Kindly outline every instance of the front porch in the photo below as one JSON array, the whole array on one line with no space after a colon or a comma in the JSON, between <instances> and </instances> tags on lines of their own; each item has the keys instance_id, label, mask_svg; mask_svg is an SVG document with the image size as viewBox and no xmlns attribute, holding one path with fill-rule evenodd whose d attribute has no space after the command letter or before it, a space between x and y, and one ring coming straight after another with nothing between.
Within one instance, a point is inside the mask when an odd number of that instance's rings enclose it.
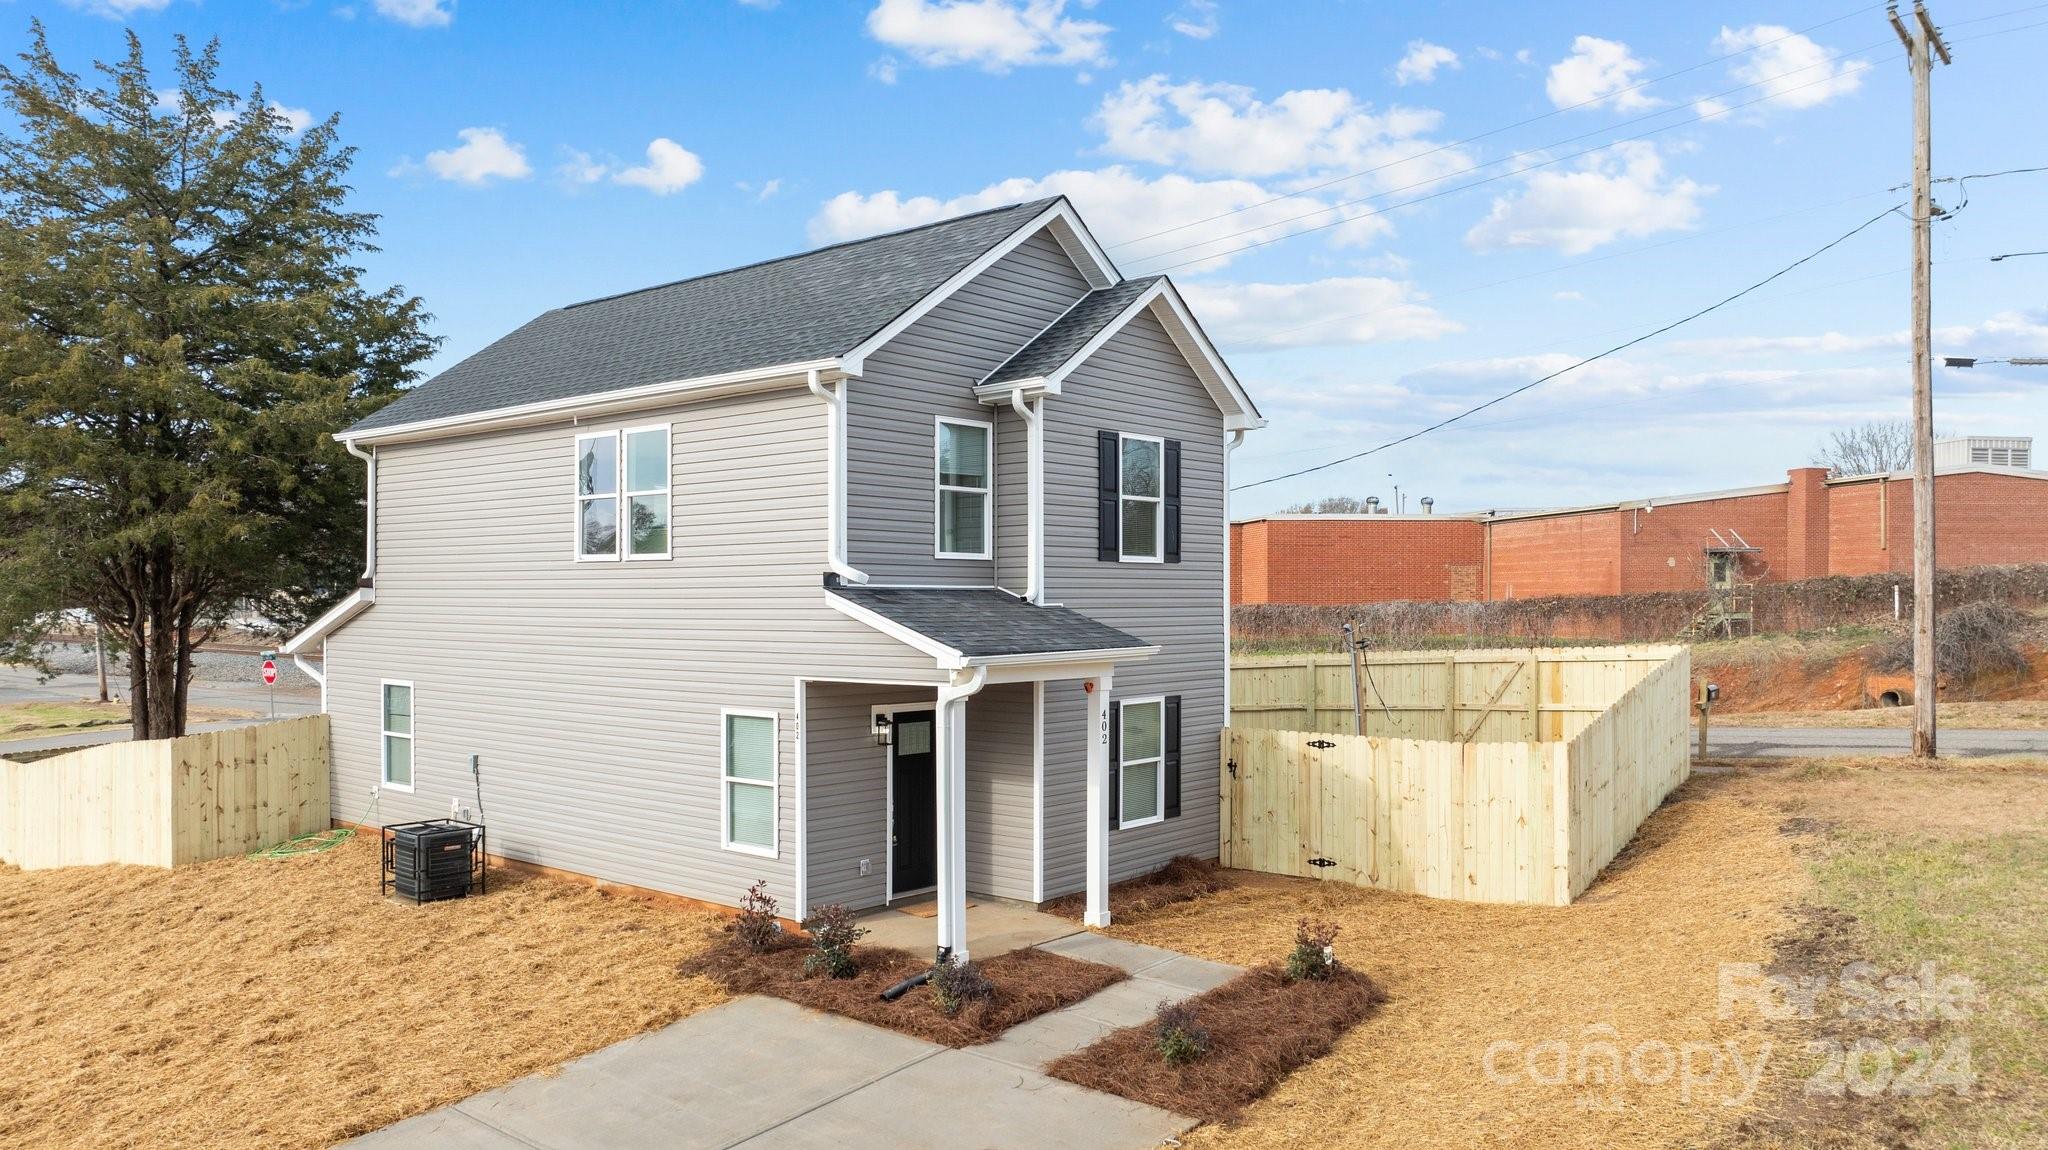
<instances>
[{"instance_id":1,"label":"front porch","mask_svg":"<svg viewBox=\"0 0 2048 1150\"><path fill-rule=\"evenodd\" d=\"M971 895L964 911L968 951L981 960L1058 940L1084 931L1082 925L1070 919L1038 910L1026 904ZM921 954L934 945L937 909L935 896L921 900L874 909L861 916L860 924L869 931L862 944L901 949Z\"/></svg>"}]
</instances>

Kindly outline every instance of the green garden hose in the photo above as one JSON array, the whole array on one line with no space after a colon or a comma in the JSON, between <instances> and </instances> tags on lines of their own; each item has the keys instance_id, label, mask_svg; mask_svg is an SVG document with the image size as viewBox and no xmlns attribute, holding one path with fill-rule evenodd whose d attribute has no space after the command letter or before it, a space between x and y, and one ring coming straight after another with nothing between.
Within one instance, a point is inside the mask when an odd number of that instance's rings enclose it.
<instances>
[{"instance_id":1,"label":"green garden hose","mask_svg":"<svg viewBox=\"0 0 2048 1150\"><path fill-rule=\"evenodd\" d=\"M357 832L353 825L307 832L293 837L283 842L251 852L247 858L275 860L320 853L330 850L353 838ZM374 793L371 801L356 825L366 827L377 806L378 798Z\"/></svg>"}]
</instances>

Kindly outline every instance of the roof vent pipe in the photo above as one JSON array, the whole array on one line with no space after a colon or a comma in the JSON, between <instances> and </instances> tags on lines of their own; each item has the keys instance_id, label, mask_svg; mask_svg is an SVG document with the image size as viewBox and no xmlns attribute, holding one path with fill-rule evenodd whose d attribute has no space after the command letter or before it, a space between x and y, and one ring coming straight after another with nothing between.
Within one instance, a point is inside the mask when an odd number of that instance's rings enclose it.
<instances>
[{"instance_id":1,"label":"roof vent pipe","mask_svg":"<svg viewBox=\"0 0 2048 1150\"><path fill-rule=\"evenodd\" d=\"M1377 514L1379 509L1379 498L1376 496L1368 496L1365 501L1365 509L1368 514Z\"/></svg>"},{"instance_id":2,"label":"roof vent pipe","mask_svg":"<svg viewBox=\"0 0 2048 1150\"><path fill-rule=\"evenodd\" d=\"M1433 497L1425 496L1420 499L1420 505L1422 513L1426 515L1433 513L1433 509L1434 501Z\"/></svg>"}]
</instances>

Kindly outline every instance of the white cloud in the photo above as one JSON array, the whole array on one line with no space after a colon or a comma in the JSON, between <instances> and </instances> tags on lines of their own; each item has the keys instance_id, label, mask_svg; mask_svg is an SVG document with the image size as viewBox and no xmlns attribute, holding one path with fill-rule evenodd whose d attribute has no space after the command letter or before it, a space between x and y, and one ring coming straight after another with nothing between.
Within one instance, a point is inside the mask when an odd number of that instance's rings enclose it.
<instances>
[{"instance_id":1,"label":"white cloud","mask_svg":"<svg viewBox=\"0 0 2048 1150\"><path fill-rule=\"evenodd\" d=\"M1855 61L1829 59L1830 53L1817 43L1782 26L1757 24L1738 29L1722 28L1713 45L1722 53L1748 53L1729 68L1731 76L1745 84L1754 84L1777 105L1793 109L1813 107L1854 91L1860 86L1862 67Z\"/></svg>"},{"instance_id":2,"label":"white cloud","mask_svg":"<svg viewBox=\"0 0 2048 1150\"><path fill-rule=\"evenodd\" d=\"M532 171L521 146L509 140L496 128L472 128L461 129L457 135L463 142L455 148L428 152L423 166L437 178L477 187L498 179L512 180L528 178Z\"/></svg>"},{"instance_id":3,"label":"white cloud","mask_svg":"<svg viewBox=\"0 0 2048 1150\"><path fill-rule=\"evenodd\" d=\"M1714 357L1799 354L1855 354L1908 348L1910 336L1905 329L1857 336L1832 330L1815 335L1735 336L1675 341L1671 346L1673 351ZM2039 354L2048 344L2048 308L2033 312L2009 311L1996 313L1975 324L1945 325L1932 331L1937 354L1973 354L1985 357Z\"/></svg>"},{"instance_id":4,"label":"white cloud","mask_svg":"<svg viewBox=\"0 0 2048 1150\"><path fill-rule=\"evenodd\" d=\"M663 137L651 141L646 149L647 164L618 170L611 178L615 183L643 188L657 195L668 195L681 190L700 179L704 170L701 158L670 139Z\"/></svg>"},{"instance_id":5,"label":"white cloud","mask_svg":"<svg viewBox=\"0 0 2048 1150\"><path fill-rule=\"evenodd\" d=\"M283 121L289 134L298 136L313 125L314 117L308 109L288 106L272 100L267 106L270 112ZM155 108L158 112L174 116L181 112L183 105L181 92L174 88L154 90ZM210 117L216 127L226 128L233 124L240 114L241 106L238 100L235 106L215 109Z\"/></svg>"},{"instance_id":6,"label":"white cloud","mask_svg":"<svg viewBox=\"0 0 2048 1150\"><path fill-rule=\"evenodd\" d=\"M1285 195L1253 181L1236 179L1199 180L1173 173L1149 179L1120 165L1102 169L1057 171L1041 178L1013 178L958 197L905 196L891 189L869 194L845 192L827 201L809 223L810 237L819 242L837 241L925 223L973 211L1054 195L1068 195L1100 241L1113 247L1185 221L1208 220L1203 224L1156 236L1111 254L1132 273L1227 251L1300 228L1288 219L1328 206L1314 197ZM1327 243L1340 247L1362 245L1389 230L1384 217L1354 218L1365 209L1352 208L1330 218L1354 217L1351 222L1326 230ZM1222 257L1199 264L1197 270L1214 270L1228 261Z\"/></svg>"},{"instance_id":7,"label":"white cloud","mask_svg":"<svg viewBox=\"0 0 2048 1150\"><path fill-rule=\"evenodd\" d=\"M886 85L894 85L899 77L899 66L894 57L884 56L871 63L866 72L872 78Z\"/></svg>"},{"instance_id":8,"label":"white cloud","mask_svg":"<svg viewBox=\"0 0 2048 1150\"><path fill-rule=\"evenodd\" d=\"M777 195L781 189L782 181L779 177L769 179L763 182L756 192L756 199L764 201Z\"/></svg>"},{"instance_id":9,"label":"white cloud","mask_svg":"<svg viewBox=\"0 0 2048 1150\"><path fill-rule=\"evenodd\" d=\"M454 19L455 0L373 0L373 6L377 13L385 18L416 28L448 26Z\"/></svg>"},{"instance_id":10,"label":"white cloud","mask_svg":"<svg viewBox=\"0 0 2048 1150\"><path fill-rule=\"evenodd\" d=\"M1583 293L1575 290L1560 290L1553 293L1552 299L1562 302L1578 302L1584 299Z\"/></svg>"},{"instance_id":11,"label":"white cloud","mask_svg":"<svg viewBox=\"0 0 2048 1150\"><path fill-rule=\"evenodd\" d=\"M1420 39L1408 43L1406 53L1394 68L1394 79L1398 85L1404 86L1414 83L1431 83L1440 68L1458 69L1462 66L1456 51Z\"/></svg>"},{"instance_id":12,"label":"white cloud","mask_svg":"<svg viewBox=\"0 0 2048 1150\"><path fill-rule=\"evenodd\" d=\"M1236 283L1190 282L1181 289L1211 337L1227 349L1256 350L1430 339L1461 330L1461 325L1430 306L1411 283L1380 277L1334 277L1305 283Z\"/></svg>"},{"instance_id":13,"label":"white cloud","mask_svg":"<svg viewBox=\"0 0 2048 1150\"><path fill-rule=\"evenodd\" d=\"M1701 199L1715 190L1685 177L1670 177L1654 144L1631 140L1591 154L1573 171L1537 170L1525 174L1518 192L1495 198L1489 214L1466 233L1467 244L1478 249L1549 247L1567 254L1581 254L1621 237L1637 237L1694 226L1699 216Z\"/></svg>"},{"instance_id":14,"label":"white cloud","mask_svg":"<svg viewBox=\"0 0 2048 1150\"><path fill-rule=\"evenodd\" d=\"M1344 89L1289 90L1269 102L1259 100L1251 88L1231 84L1174 83L1159 74L1137 81L1127 81L1105 96L1093 122L1105 137L1104 150L1121 157L1209 173L1258 177L1314 171L1388 166L1382 183L1402 185L1464 167L1469 161L1453 150L1436 151L1413 166L1402 162L1435 147L1422 135L1438 126L1442 115L1434 110L1394 107L1378 113Z\"/></svg>"},{"instance_id":15,"label":"white cloud","mask_svg":"<svg viewBox=\"0 0 2048 1150\"><path fill-rule=\"evenodd\" d=\"M993 72L1003 72L1017 66L1107 64L1109 60L1105 43L1110 27L1099 22L1068 18L1064 13L1067 0L880 0L865 21L870 36L928 66L974 65Z\"/></svg>"},{"instance_id":16,"label":"white cloud","mask_svg":"<svg viewBox=\"0 0 2048 1150\"><path fill-rule=\"evenodd\" d=\"M1717 98L1708 97L1697 100L1693 105L1693 111L1698 118L1703 121L1717 119L1728 114L1731 109L1726 102Z\"/></svg>"},{"instance_id":17,"label":"white cloud","mask_svg":"<svg viewBox=\"0 0 2048 1150\"><path fill-rule=\"evenodd\" d=\"M159 12L168 7L173 0L65 0L68 6L113 19L123 19L138 13Z\"/></svg>"},{"instance_id":18,"label":"white cloud","mask_svg":"<svg viewBox=\"0 0 2048 1150\"><path fill-rule=\"evenodd\" d=\"M559 175L573 184L591 184L602 180L611 172L608 165L595 159L588 153L570 148L567 152L567 159L556 169Z\"/></svg>"},{"instance_id":19,"label":"white cloud","mask_svg":"<svg viewBox=\"0 0 2048 1150\"><path fill-rule=\"evenodd\" d=\"M1627 90L1639 82L1637 76L1648 65L1633 56L1625 43L1580 34L1573 42L1571 54L1551 67L1546 82L1546 94L1558 108L1610 106L1622 110L1639 110L1656 106L1661 102L1637 90Z\"/></svg>"},{"instance_id":20,"label":"white cloud","mask_svg":"<svg viewBox=\"0 0 2048 1150\"><path fill-rule=\"evenodd\" d=\"M1219 29L1217 0L1185 0L1180 10L1168 17L1169 26L1179 34L1199 40L1211 39Z\"/></svg>"},{"instance_id":21,"label":"white cloud","mask_svg":"<svg viewBox=\"0 0 2048 1150\"><path fill-rule=\"evenodd\" d=\"M314 118L310 111L306 109L287 106L273 101L269 106L270 111L283 120L289 132L294 135L301 134L313 125Z\"/></svg>"}]
</instances>

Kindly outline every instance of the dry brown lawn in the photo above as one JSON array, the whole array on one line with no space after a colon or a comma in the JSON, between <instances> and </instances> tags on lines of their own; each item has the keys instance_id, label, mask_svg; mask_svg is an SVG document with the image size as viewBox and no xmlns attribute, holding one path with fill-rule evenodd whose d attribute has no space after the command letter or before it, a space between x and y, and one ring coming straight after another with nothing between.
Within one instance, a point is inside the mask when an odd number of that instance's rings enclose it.
<instances>
[{"instance_id":1,"label":"dry brown lawn","mask_svg":"<svg viewBox=\"0 0 2048 1150\"><path fill-rule=\"evenodd\" d=\"M1284 954L1299 915L1340 922L1339 957L1385 984L1391 999L1319 1061L1292 1075L1232 1125L1202 1126L1184 1141L1191 1147L1483 1146L1488 1147L1951 1147L2048 1143L2048 837L2048 765L2038 760L1915 768L1899 760L1715 765L1682 788L1584 897L1567 909L1468 905L1297 879L1252 875L1236 890L1123 919L1110 933L1249 966ZM1803 1088L1819 1063L1804 1048L1827 1024L1765 1021L1752 1011L1717 1017L1719 964L1755 961L1774 971L1833 973L1855 958L1910 972L1926 959L1980 978L1997 1006L1963 1025L1976 1042L1983 1083L1971 1097L1810 1099ZM1609 1038L1626 1052L1642 1041L1732 1043L1752 1065L1767 1042L1772 1052L1756 1091L1732 1107L1722 1101L1743 1091L1728 1068L1684 1096L1679 1079L1596 1088L1531 1081L1525 1061L1508 1055L1500 1064L1519 1081L1489 1081L1485 1060L1491 1043L1560 1040L1575 1054L1588 1038Z\"/></svg>"},{"instance_id":2,"label":"dry brown lawn","mask_svg":"<svg viewBox=\"0 0 2048 1150\"><path fill-rule=\"evenodd\" d=\"M129 725L131 716L126 704L100 703L90 699L68 702L32 702L0 704L0 738L13 739L92 728ZM227 708L194 706L189 709L189 722L196 723L253 717L253 712Z\"/></svg>"},{"instance_id":3,"label":"dry brown lawn","mask_svg":"<svg viewBox=\"0 0 2048 1150\"><path fill-rule=\"evenodd\" d=\"M115 866L32 872L0 867L0 1147L320 1147L529 1074L720 1002L725 993L706 979L676 977L676 964L707 947L720 920L712 914L645 904L558 880L494 873L487 897L413 907L379 898L375 840L360 837L327 854L276 861L226 859L170 871Z\"/></svg>"}]
</instances>

